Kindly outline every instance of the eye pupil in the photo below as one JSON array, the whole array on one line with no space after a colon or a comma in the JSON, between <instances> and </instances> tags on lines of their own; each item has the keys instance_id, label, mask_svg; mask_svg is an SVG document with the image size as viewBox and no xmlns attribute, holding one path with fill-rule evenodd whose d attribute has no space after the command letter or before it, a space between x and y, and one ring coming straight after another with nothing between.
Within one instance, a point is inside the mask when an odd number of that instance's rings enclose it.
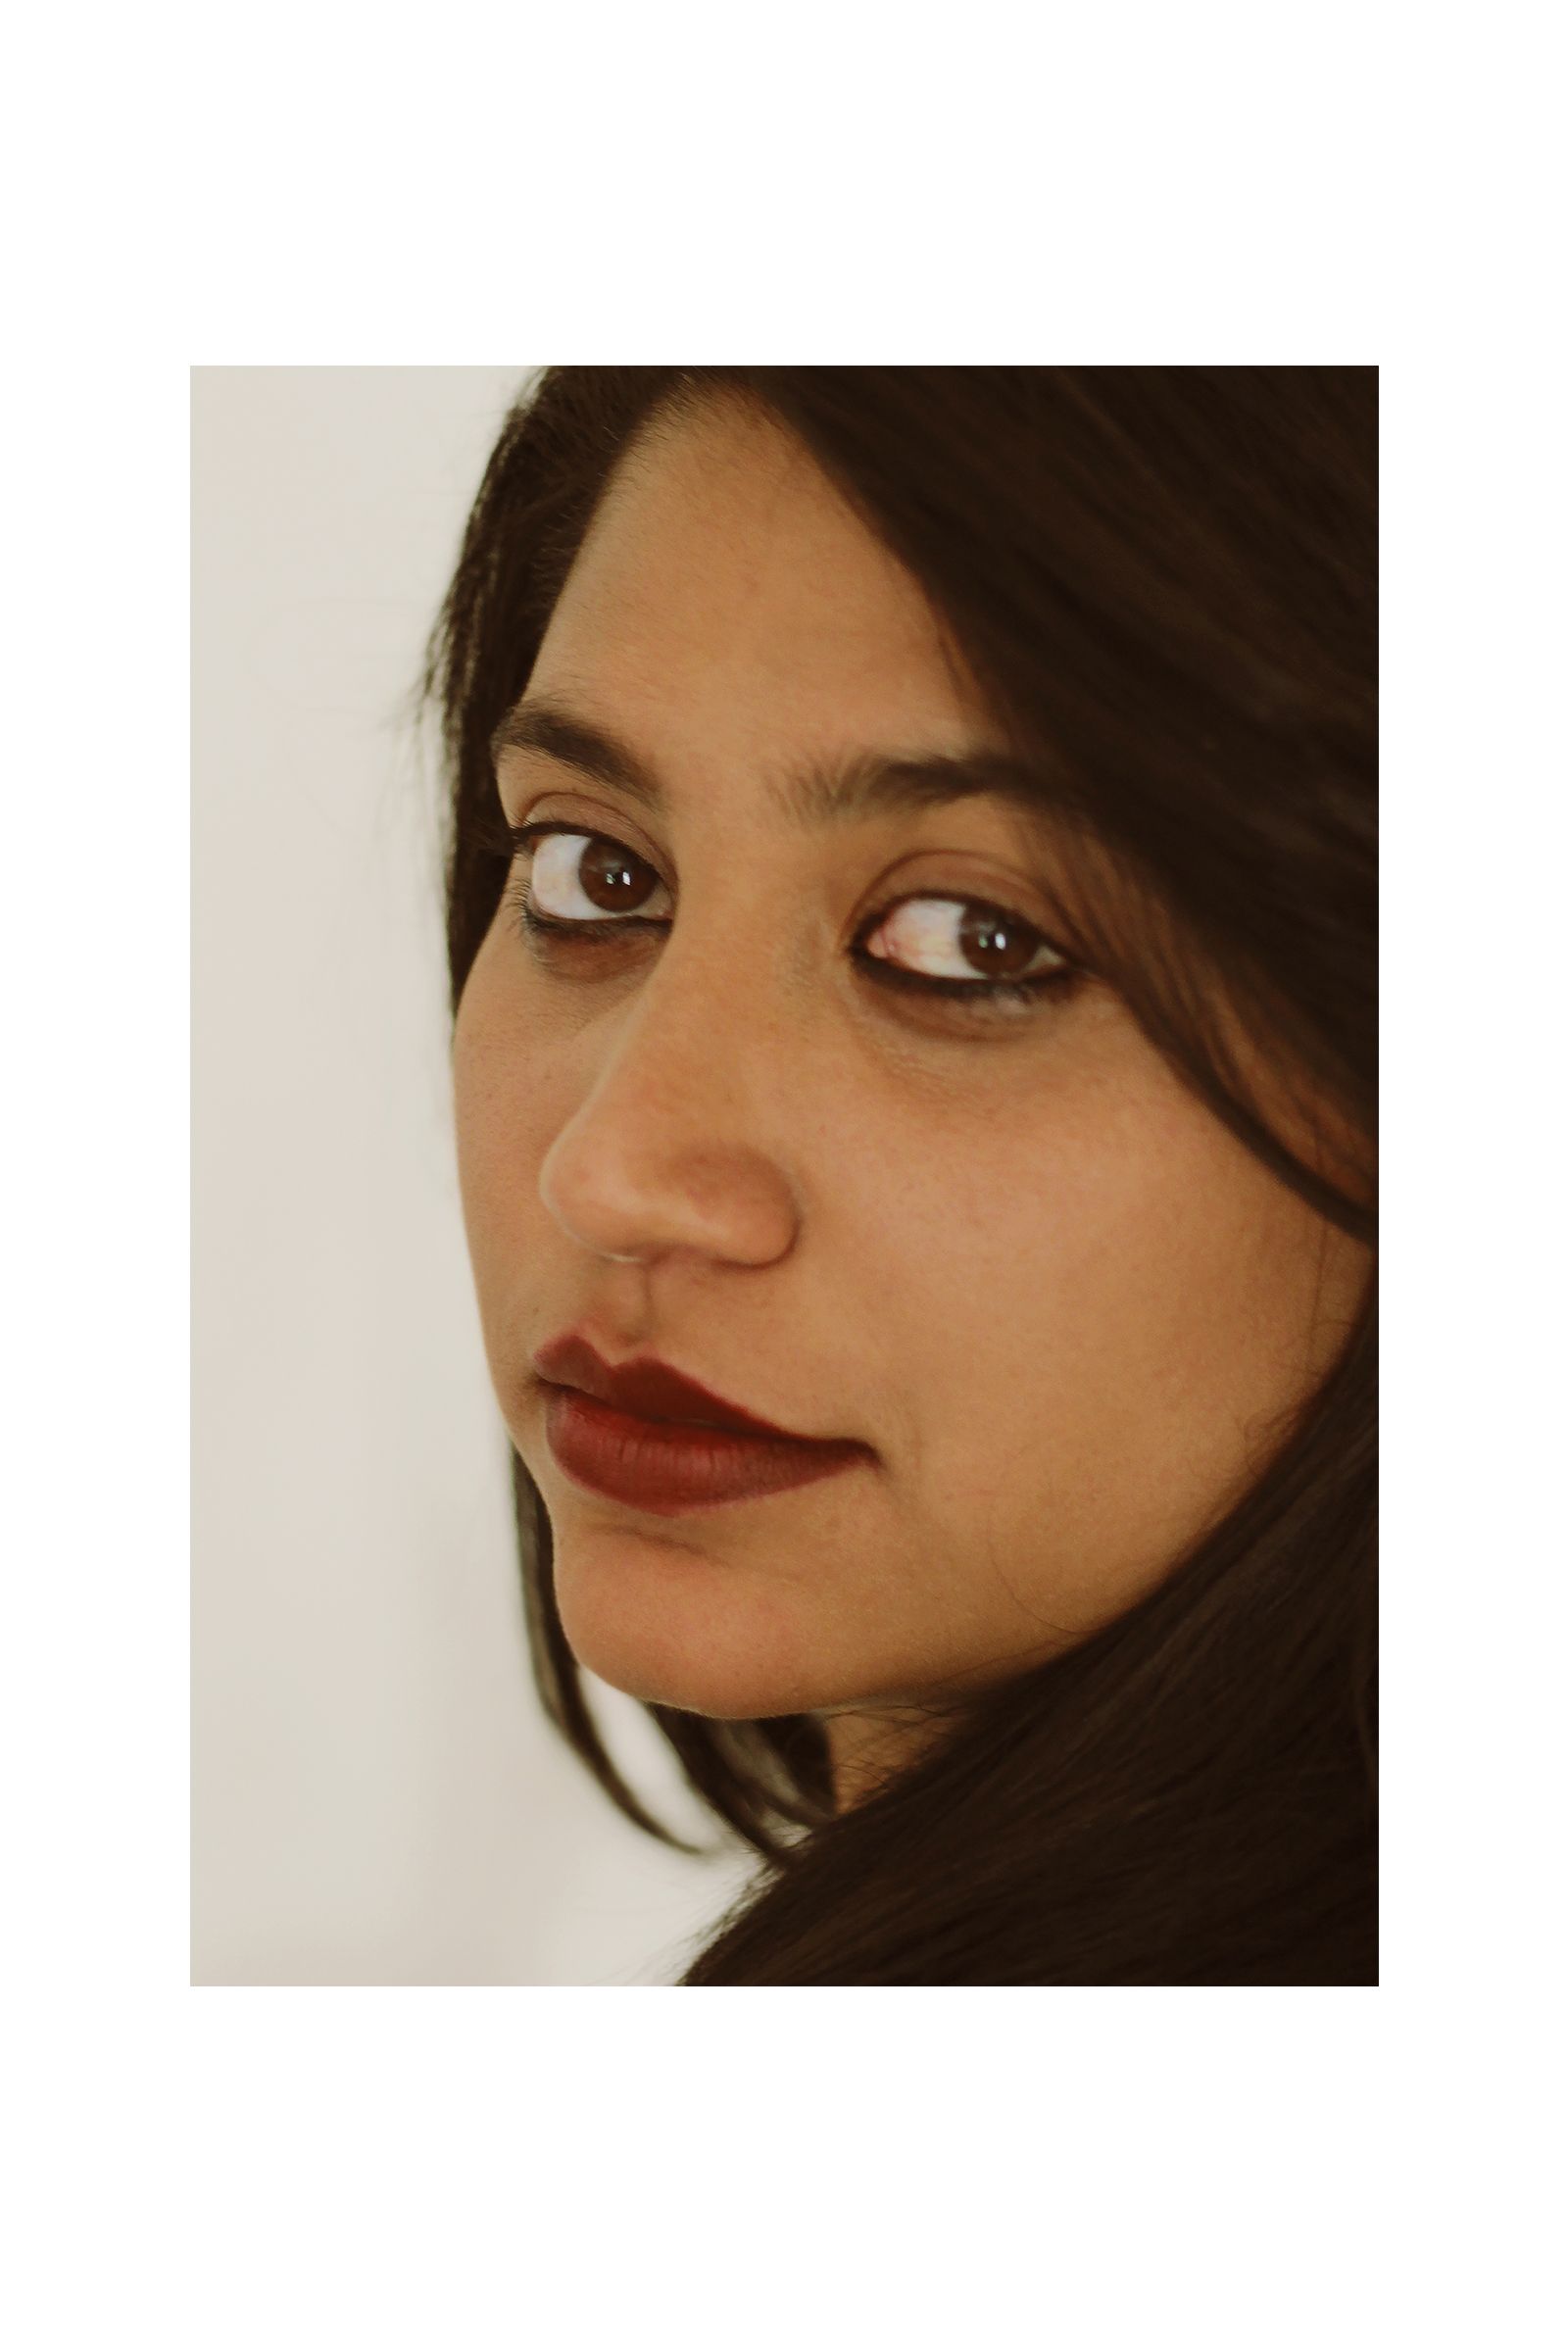
<instances>
[{"instance_id":1,"label":"eye pupil","mask_svg":"<svg viewBox=\"0 0 1568 2352\"><path fill-rule=\"evenodd\" d=\"M1026 969L1035 952L1038 937L1025 925L999 908L977 905L969 907L959 926L959 944L963 954L991 978L1012 977Z\"/></svg>"},{"instance_id":2,"label":"eye pupil","mask_svg":"<svg viewBox=\"0 0 1568 2352\"><path fill-rule=\"evenodd\" d=\"M584 850L578 869L578 879L585 896L608 912L622 912L646 893L652 871L612 842L594 840Z\"/></svg>"}]
</instances>

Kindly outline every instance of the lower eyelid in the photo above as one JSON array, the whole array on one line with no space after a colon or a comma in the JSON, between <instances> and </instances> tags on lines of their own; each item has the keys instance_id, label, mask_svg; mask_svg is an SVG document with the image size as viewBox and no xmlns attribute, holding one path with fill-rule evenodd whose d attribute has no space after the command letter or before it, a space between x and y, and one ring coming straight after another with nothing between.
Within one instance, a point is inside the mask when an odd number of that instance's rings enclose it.
<instances>
[{"instance_id":1,"label":"lower eyelid","mask_svg":"<svg viewBox=\"0 0 1568 2352\"><path fill-rule=\"evenodd\" d=\"M907 998L927 1011L946 1010L964 1026L944 1032L954 1039L1013 1021L1023 1021L1057 999L1064 1001L1075 994L1085 976L1078 967L1066 964L1018 979L988 980L979 974L971 981L923 974L889 958L869 956L863 949L853 949L850 957L856 969L881 994ZM574 948L594 956L599 949L612 947L614 933L668 930L668 919L622 916L598 923L541 916L521 898L516 906L523 927L568 956Z\"/></svg>"},{"instance_id":2,"label":"lower eyelid","mask_svg":"<svg viewBox=\"0 0 1568 2352\"><path fill-rule=\"evenodd\" d=\"M959 1004L966 997L977 1004L1008 993L1044 995L1049 984L1061 985L1080 970L1035 924L997 902L948 892L909 893L886 906L863 924L850 952L853 961L873 980L893 988ZM905 907L923 901L961 908L982 906L1038 936L1040 947L1060 959L1034 972L1004 976L924 973L890 956L871 953L866 946ZM668 930L673 916L647 916L636 913L596 917L561 917L530 906L526 878L515 883L509 895L517 914L537 933L566 944L575 932L583 945L608 944L616 931ZM531 853L543 838L567 833L587 841L601 841L647 865L640 853L612 837L562 825L540 828L517 846L531 875Z\"/></svg>"},{"instance_id":3,"label":"lower eyelid","mask_svg":"<svg viewBox=\"0 0 1568 2352\"><path fill-rule=\"evenodd\" d=\"M1088 976L1080 968L1065 963L1016 977L987 977L978 973L971 979L926 974L886 957L872 956L859 950L854 956L855 963L876 987L962 1006L965 1003L981 1010L1006 1001L1015 1004L1072 994Z\"/></svg>"},{"instance_id":4,"label":"lower eyelid","mask_svg":"<svg viewBox=\"0 0 1568 2352\"><path fill-rule=\"evenodd\" d=\"M574 935L586 943L606 942L616 933L668 929L669 917L647 917L635 914L592 918L561 917L539 909L531 904L525 886L516 886L510 895L510 903L515 912L532 928L553 938L569 942Z\"/></svg>"}]
</instances>

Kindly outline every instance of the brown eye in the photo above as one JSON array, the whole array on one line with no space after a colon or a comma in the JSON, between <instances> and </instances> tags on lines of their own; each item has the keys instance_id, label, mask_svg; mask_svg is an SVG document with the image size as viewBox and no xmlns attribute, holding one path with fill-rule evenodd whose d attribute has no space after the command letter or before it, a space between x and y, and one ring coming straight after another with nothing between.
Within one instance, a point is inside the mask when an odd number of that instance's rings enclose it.
<instances>
[{"instance_id":1,"label":"brown eye","mask_svg":"<svg viewBox=\"0 0 1568 2352\"><path fill-rule=\"evenodd\" d=\"M957 928L957 948L986 978L1016 978L1029 967L1043 942L1031 927L1002 909L976 904L968 907Z\"/></svg>"},{"instance_id":2,"label":"brown eye","mask_svg":"<svg viewBox=\"0 0 1568 2352\"><path fill-rule=\"evenodd\" d=\"M624 846L603 837L561 830L536 838L531 855L528 901L542 914L562 921L591 921L642 911L650 890L660 888L658 874Z\"/></svg>"},{"instance_id":3,"label":"brown eye","mask_svg":"<svg viewBox=\"0 0 1568 2352\"><path fill-rule=\"evenodd\" d=\"M1066 959L1031 925L998 905L934 895L906 900L889 911L865 946L870 956L935 979L1005 982L1066 969Z\"/></svg>"}]
</instances>

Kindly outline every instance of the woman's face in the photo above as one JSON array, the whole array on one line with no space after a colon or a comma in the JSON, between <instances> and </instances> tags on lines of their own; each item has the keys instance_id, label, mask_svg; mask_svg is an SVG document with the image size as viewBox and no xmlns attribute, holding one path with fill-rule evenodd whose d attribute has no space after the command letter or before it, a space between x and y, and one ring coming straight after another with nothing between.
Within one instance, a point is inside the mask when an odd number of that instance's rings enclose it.
<instances>
[{"instance_id":1,"label":"woman's face","mask_svg":"<svg viewBox=\"0 0 1568 2352\"><path fill-rule=\"evenodd\" d=\"M986 978L1051 969L1053 858L1044 824L996 791L828 808L799 783L870 755L965 755L1003 748L971 689L954 673L915 583L861 527L793 438L734 404L647 432L614 476L557 607L496 775L507 820L558 825L513 874L556 919L621 923L607 935L525 938L510 903L498 912L468 979L456 1029L456 1105L464 1206L489 1365L508 1428L550 1511L564 1630L584 1665L636 1696L721 1718L819 1710L852 1724L986 1686L1056 1651L1141 1596L1257 1470L1338 1348L1366 1280L1366 1259L1267 1173L1181 1085L1102 983L987 1004ZM589 1490L556 1458L532 1352L574 1328L612 1364L653 1356L773 1425L861 1448L832 1476L742 1499L656 1509ZM545 704L634 753L644 790L538 746ZM942 977L964 998L897 983Z\"/></svg>"}]
</instances>

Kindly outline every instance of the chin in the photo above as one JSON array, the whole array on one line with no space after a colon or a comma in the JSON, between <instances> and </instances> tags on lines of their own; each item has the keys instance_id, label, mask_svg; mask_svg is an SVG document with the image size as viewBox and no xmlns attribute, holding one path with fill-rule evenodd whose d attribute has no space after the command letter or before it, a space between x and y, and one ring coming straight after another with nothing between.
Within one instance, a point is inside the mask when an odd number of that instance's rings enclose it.
<instances>
[{"instance_id":1,"label":"chin","mask_svg":"<svg viewBox=\"0 0 1568 2352\"><path fill-rule=\"evenodd\" d=\"M809 1594L763 1586L752 1575L674 1541L609 1530L557 1542L555 1567L557 1599L565 1638L578 1663L606 1683L637 1699L717 1719L744 1720L810 1711L833 1700L828 1662L812 1651L822 1633L790 1614L809 1605Z\"/></svg>"}]
</instances>

